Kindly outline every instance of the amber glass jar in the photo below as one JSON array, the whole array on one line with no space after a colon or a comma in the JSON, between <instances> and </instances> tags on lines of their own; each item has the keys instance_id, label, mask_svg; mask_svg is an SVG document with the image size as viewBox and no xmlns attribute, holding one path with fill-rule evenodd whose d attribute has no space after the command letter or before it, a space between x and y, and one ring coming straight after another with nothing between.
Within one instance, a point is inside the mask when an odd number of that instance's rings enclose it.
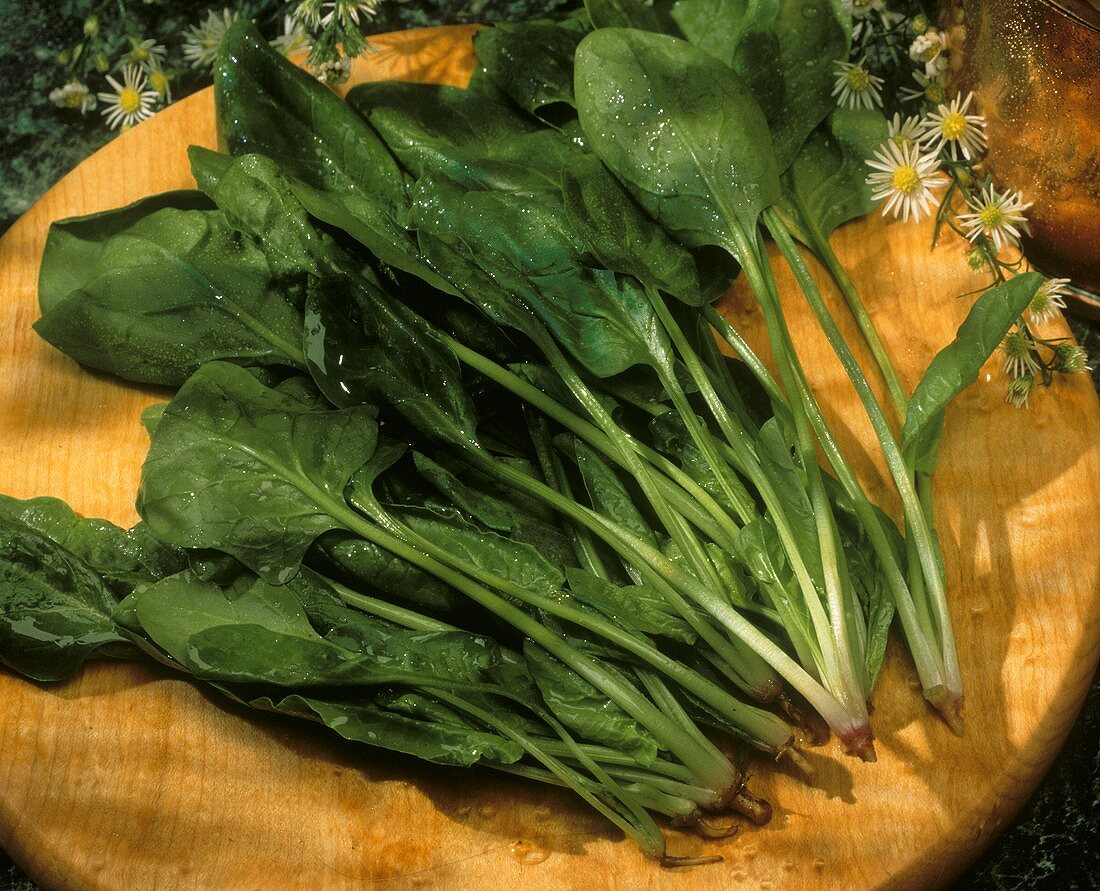
<instances>
[{"instance_id":1,"label":"amber glass jar","mask_svg":"<svg viewBox=\"0 0 1100 891\"><path fill-rule=\"evenodd\" d=\"M964 93L972 89L988 124L989 150L986 162L993 175L1035 203L1028 213L1032 233L1023 243L1028 258L1047 273L1071 278L1075 284L1100 295L1100 10L1086 0L950 0L945 5L942 22L951 52L951 85Z\"/></svg>"}]
</instances>

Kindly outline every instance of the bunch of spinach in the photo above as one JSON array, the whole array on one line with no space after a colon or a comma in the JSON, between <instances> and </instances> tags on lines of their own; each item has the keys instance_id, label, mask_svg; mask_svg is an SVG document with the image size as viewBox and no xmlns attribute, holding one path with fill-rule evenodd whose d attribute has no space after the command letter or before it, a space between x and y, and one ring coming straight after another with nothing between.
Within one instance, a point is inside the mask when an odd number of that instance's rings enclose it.
<instances>
[{"instance_id":1,"label":"bunch of spinach","mask_svg":"<svg viewBox=\"0 0 1100 891\"><path fill-rule=\"evenodd\" d=\"M805 767L789 726L808 702L855 755L874 758L868 706L896 609L928 699L957 727L962 696L928 488L948 401L971 381L1037 283L1025 275L983 297L908 400L867 313L827 242L832 229L870 209L858 168L885 124L876 113L831 112L831 61L845 55L851 24L832 3L589 0L582 14L481 31L474 41L480 64L468 90L391 82L356 87L345 103L273 52L246 22L226 34L214 84L225 153L191 150L198 191L173 193L52 227L40 275L41 335L81 363L180 392L142 417L153 438L137 503L144 522L130 531L76 517L61 502L0 500L0 660L36 680L60 680L92 656L155 658L250 706L312 719L356 740L455 765L479 764L570 787L657 858L666 855L652 812L709 831L700 811L731 808L759 820L767 815L712 736L721 733ZM798 359L763 247L764 230L775 240L865 405L904 505L905 537L865 494L827 426ZM905 425L898 440L809 274L794 237L819 256L843 289ZM780 381L710 305L740 270L761 304ZM817 465L818 446L836 477Z\"/></svg>"}]
</instances>

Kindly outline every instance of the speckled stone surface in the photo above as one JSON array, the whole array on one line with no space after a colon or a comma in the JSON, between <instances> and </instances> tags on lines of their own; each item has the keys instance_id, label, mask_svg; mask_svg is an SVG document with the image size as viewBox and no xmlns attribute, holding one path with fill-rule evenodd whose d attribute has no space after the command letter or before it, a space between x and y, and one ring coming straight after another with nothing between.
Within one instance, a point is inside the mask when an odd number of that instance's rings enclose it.
<instances>
[{"instance_id":1,"label":"speckled stone surface","mask_svg":"<svg viewBox=\"0 0 1100 891\"><path fill-rule=\"evenodd\" d=\"M74 118L38 100L56 85L57 69L52 56L74 36L60 34L57 8L67 4L35 0L0 0L0 175L0 233L56 181L108 138L98 120ZM1100 683L1095 682L1082 713L1056 763L1029 803L980 861L954 884L959 891L1020 891L1039 888L1075 891L1100 887ZM385 4L377 24L379 30L457 21L518 20L554 6L559 8L576 4L543 0L414 0ZM0 851L0 891L32 891L37 887ZM1100 324L1074 322L1077 337L1100 359ZM170 6L202 8L208 4L183 0ZM1100 372L1093 375L1100 386Z\"/></svg>"}]
</instances>

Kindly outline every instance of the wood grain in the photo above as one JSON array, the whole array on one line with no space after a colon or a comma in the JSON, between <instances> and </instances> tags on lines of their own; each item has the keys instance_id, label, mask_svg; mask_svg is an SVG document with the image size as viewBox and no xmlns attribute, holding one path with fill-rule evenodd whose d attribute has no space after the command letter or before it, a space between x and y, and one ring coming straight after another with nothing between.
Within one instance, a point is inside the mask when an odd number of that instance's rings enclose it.
<instances>
[{"instance_id":1,"label":"wood grain","mask_svg":"<svg viewBox=\"0 0 1100 891\"><path fill-rule=\"evenodd\" d=\"M1045 771L1077 713L1095 665L1100 641L1100 410L1087 376L1059 381L1021 414L1002 404L1003 379L993 364L949 413L935 495L967 695L967 735L957 739L925 707L904 648L893 644L874 705L879 763L869 766L841 756L834 742L812 752L819 776L813 786L761 764L752 782L776 807L772 823L718 844L672 834L673 852L719 851L724 863L679 873L661 871L567 794L481 771L447 770L334 740L311 728L244 712L156 669L127 665L94 665L70 682L43 688L0 671L0 842L43 886L71 888L476 888L699 888L730 884L757 889L925 888L946 882L972 860L1013 814ZM85 372L33 336L37 264L50 220L116 206L160 190L190 186L184 147L215 144L211 96L208 90L179 103L117 139L56 185L0 242L0 490L18 496L56 494L84 513L128 524L146 441L137 413L166 394ZM930 255L928 227L885 223L876 217L845 227L836 236L838 252L866 297L909 385L956 329L969 304L957 296L973 287L957 243L947 242ZM839 366L781 268L777 270L797 343L815 386L863 478L886 506L893 506L870 429ZM353 81L391 77L464 83L472 64L469 28L454 28L379 37L379 52L356 65ZM750 299L737 288L721 308L764 353L765 338ZM1069 336L1061 319L1047 333ZM832 306L840 300L819 274ZM843 322L851 343L859 341L853 325Z\"/></svg>"}]
</instances>

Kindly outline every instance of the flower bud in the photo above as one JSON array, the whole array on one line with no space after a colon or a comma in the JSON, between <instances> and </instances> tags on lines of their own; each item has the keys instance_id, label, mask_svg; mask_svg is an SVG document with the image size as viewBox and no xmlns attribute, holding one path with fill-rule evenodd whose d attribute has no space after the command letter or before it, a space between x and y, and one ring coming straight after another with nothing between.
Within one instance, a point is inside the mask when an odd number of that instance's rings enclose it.
<instances>
[{"instance_id":1,"label":"flower bud","mask_svg":"<svg viewBox=\"0 0 1100 891\"><path fill-rule=\"evenodd\" d=\"M93 38L99 34L100 27L98 17L95 15L91 15L84 21L83 28L83 32L86 37Z\"/></svg>"}]
</instances>

